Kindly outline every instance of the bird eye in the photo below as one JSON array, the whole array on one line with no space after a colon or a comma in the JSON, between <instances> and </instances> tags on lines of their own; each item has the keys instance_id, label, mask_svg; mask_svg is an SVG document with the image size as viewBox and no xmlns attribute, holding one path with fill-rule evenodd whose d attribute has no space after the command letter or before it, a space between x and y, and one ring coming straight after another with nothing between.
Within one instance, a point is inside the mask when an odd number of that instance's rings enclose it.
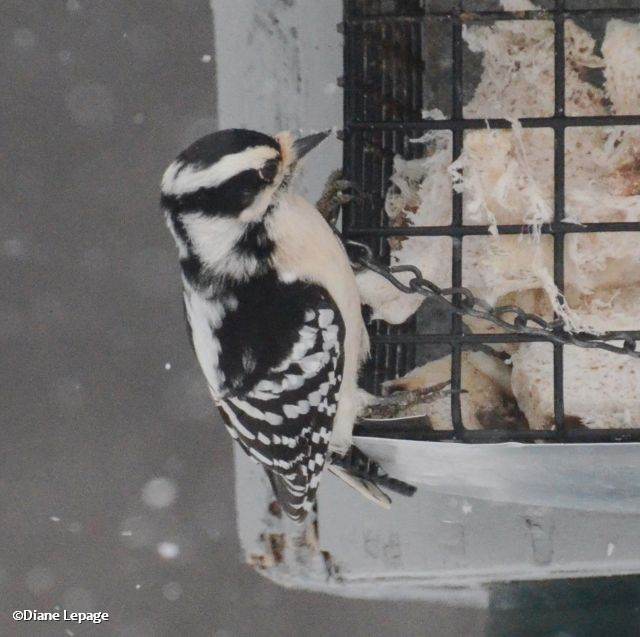
<instances>
[{"instance_id":1,"label":"bird eye","mask_svg":"<svg viewBox=\"0 0 640 637\"><path fill-rule=\"evenodd\" d=\"M260 178L264 181L268 183L272 183L278 173L279 163L277 159L272 159L267 161L264 165L259 171Z\"/></svg>"}]
</instances>

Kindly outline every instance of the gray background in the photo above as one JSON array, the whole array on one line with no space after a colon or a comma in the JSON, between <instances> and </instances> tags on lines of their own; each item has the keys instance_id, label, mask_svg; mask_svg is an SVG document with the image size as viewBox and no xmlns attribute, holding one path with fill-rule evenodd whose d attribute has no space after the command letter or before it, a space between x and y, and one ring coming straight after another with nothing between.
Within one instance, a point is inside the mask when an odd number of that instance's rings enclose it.
<instances>
[{"instance_id":1,"label":"gray background","mask_svg":"<svg viewBox=\"0 0 640 637\"><path fill-rule=\"evenodd\" d=\"M488 611L422 603L364 602L282 590L243 566L235 530L230 440L215 416L185 337L175 250L157 207L158 184L163 168L183 146L216 127L215 62L203 62L202 55L214 55L211 11L205 0L2 0L0 22L0 268L1 411L3 430L0 465L0 635L125 635L129 636L332 635L550 635L625 634L637 626L640 591L634 579L496 587ZM15 624L10 612L21 608L50 609L57 605L68 610L108 610L112 619L102 626L59 624ZM143 502L142 491L150 479L165 477L178 493L172 505L154 509ZM166 541L180 547L175 559L162 558L156 547Z\"/></svg>"}]
</instances>

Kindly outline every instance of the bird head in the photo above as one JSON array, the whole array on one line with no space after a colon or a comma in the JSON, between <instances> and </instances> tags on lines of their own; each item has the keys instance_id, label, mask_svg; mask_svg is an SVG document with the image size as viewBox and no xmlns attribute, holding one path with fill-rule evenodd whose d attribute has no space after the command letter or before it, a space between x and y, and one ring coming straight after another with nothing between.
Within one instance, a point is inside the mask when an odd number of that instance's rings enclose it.
<instances>
[{"instance_id":1,"label":"bird head","mask_svg":"<svg viewBox=\"0 0 640 637\"><path fill-rule=\"evenodd\" d=\"M235 217L241 221L250 222L259 220L282 189L287 187L300 159L327 137L331 131L326 131L295 139L291 133L284 132L272 137L259 132L241 129L229 129L207 135L198 140L181 153L165 172L162 181L162 202L165 209L222 217Z\"/></svg>"},{"instance_id":2,"label":"bird head","mask_svg":"<svg viewBox=\"0 0 640 637\"><path fill-rule=\"evenodd\" d=\"M177 243L184 271L191 272L194 279L208 273L239 279L248 277L255 273L269 256L271 243L261 222L282 192L286 190L300 160L329 135L329 131L298 138L287 132L272 137L262 133L243 129L231 129L213 133L201 138L182 152L164 173L161 186L162 194L161 204L165 212L168 225Z\"/></svg>"}]
</instances>

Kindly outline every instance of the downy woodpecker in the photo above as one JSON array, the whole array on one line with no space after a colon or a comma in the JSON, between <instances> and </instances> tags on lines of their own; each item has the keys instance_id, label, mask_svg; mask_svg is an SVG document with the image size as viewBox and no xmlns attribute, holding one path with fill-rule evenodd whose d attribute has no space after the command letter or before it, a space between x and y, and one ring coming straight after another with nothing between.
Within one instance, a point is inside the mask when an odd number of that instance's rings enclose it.
<instances>
[{"instance_id":1,"label":"downy woodpecker","mask_svg":"<svg viewBox=\"0 0 640 637\"><path fill-rule=\"evenodd\" d=\"M233 129L206 135L182 152L163 174L161 206L178 247L184 291L184 305L190 339L212 395L230 434L252 458L264 465L279 503L290 517L301 521L313 507L321 471L329 462L329 452L343 454L350 449L353 424L362 401L357 382L358 368L370 349L354 276L343 246L316 208L302 198L291 193L289 184L299 160L329 134L319 133L295 140L288 132L273 137L249 130Z\"/></svg>"}]
</instances>

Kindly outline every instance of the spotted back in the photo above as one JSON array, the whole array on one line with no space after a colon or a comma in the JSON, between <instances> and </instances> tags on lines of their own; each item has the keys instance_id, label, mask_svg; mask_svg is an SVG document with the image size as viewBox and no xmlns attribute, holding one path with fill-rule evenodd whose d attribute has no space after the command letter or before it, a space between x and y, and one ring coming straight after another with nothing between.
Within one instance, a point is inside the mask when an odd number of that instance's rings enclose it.
<instances>
[{"instance_id":1,"label":"spotted back","mask_svg":"<svg viewBox=\"0 0 640 637\"><path fill-rule=\"evenodd\" d=\"M265 377L244 393L223 398L218 403L229 433L251 458L264 465L268 472L277 498L287 514L294 519L302 520L313 507L321 473L325 463L342 380L344 324L337 308L328 294L317 289L309 297L309 302L297 332L297 339L285 358L269 370Z\"/></svg>"}]
</instances>

